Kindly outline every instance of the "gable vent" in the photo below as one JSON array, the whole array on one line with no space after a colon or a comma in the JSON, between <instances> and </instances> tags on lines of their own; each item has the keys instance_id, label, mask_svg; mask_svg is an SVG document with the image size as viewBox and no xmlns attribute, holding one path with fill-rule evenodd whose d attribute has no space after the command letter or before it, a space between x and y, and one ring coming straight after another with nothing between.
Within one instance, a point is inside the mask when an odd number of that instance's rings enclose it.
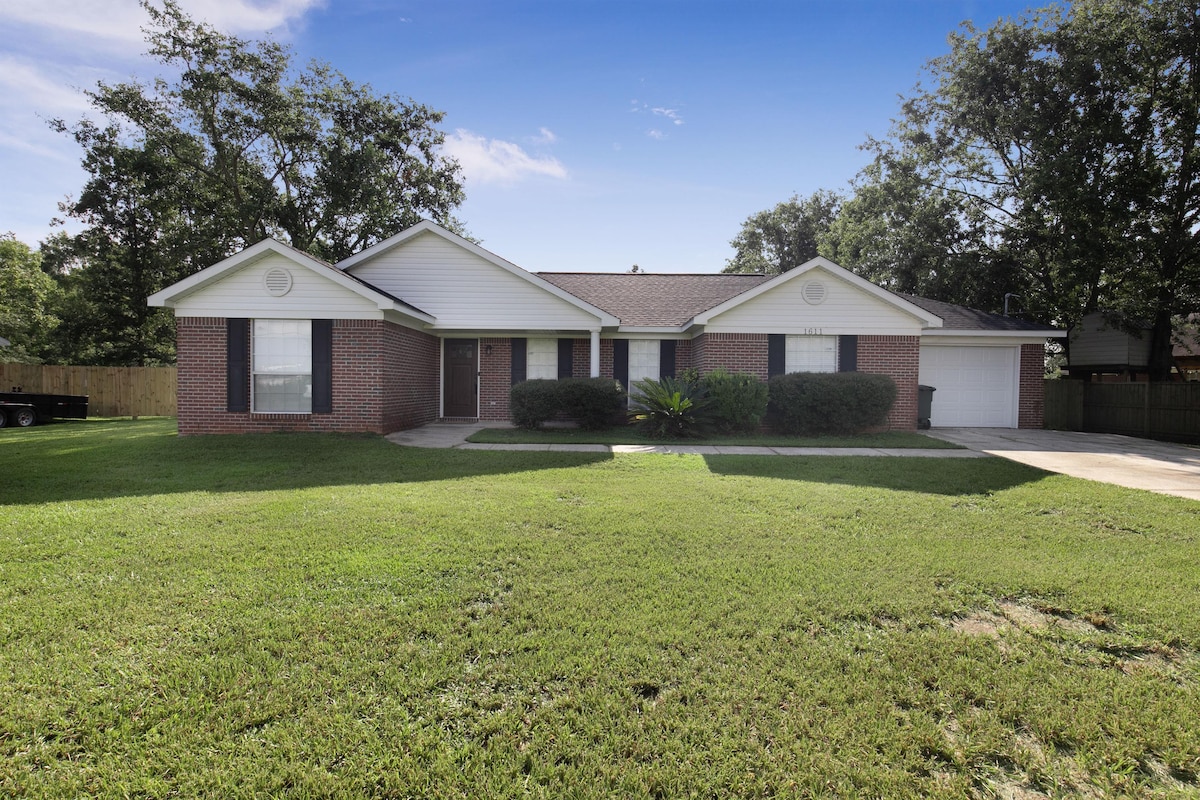
<instances>
[{"instance_id":1,"label":"gable vent","mask_svg":"<svg viewBox=\"0 0 1200 800\"><path fill-rule=\"evenodd\" d=\"M824 284L817 281L810 281L803 286L802 291L803 300L811 305L819 305L827 298L827 290Z\"/></svg>"},{"instance_id":2,"label":"gable vent","mask_svg":"<svg viewBox=\"0 0 1200 800\"><path fill-rule=\"evenodd\" d=\"M293 283L292 275L289 271L283 268L277 267L271 269L264 274L263 281L264 287L269 294L276 297L284 296L291 290Z\"/></svg>"}]
</instances>

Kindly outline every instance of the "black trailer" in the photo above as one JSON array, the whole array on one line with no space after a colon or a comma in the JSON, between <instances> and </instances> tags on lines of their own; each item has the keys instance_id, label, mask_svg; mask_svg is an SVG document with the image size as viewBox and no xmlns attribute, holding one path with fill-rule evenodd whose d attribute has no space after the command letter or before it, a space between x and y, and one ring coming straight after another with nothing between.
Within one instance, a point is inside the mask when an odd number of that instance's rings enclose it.
<instances>
[{"instance_id":1,"label":"black trailer","mask_svg":"<svg viewBox=\"0 0 1200 800\"><path fill-rule=\"evenodd\" d=\"M0 427L12 426L27 427L56 418L86 419L88 412L88 396L81 396L28 393L17 390L10 392L0 392Z\"/></svg>"}]
</instances>

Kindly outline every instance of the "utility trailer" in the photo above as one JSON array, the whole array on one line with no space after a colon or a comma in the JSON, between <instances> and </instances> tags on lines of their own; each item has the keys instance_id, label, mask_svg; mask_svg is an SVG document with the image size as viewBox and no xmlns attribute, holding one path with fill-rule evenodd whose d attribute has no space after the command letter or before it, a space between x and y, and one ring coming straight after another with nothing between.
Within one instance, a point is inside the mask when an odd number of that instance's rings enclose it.
<instances>
[{"instance_id":1,"label":"utility trailer","mask_svg":"<svg viewBox=\"0 0 1200 800\"><path fill-rule=\"evenodd\" d=\"M21 391L19 386L13 392L0 392L0 427L10 426L26 427L55 418L87 419L89 396L81 396L29 393Z\"/></svg>"}]
</instances>

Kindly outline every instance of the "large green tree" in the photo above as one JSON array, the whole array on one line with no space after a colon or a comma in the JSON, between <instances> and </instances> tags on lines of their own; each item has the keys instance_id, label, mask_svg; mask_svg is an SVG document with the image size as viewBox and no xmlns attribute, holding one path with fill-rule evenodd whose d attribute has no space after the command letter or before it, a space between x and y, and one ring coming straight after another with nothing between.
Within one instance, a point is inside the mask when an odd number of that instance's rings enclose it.
<instances>
[{"instance_id":1,"label":"large green tree","mask_svg":"<svg viewBox=\"0 0 1200 800\"><path fill-rule=\"evenodd\" d=\"M775 275L788 271L818 256L819 243L838 214L842 198L835 193L821 190L802 200L796 195L772 208L752 215L745 220L741 230L731 242L736 254L726 263L723 273L759 273Z\"/></svg>"},{"instance_id":2,"label":"large green tree","mask_svg":"<svg viewBox=\"0 0 1200 800\"><path fill-rule=\"evenodd\" d=\"M867 143L875 157L830 235L830 250L848 265L903 289L997 310L1006 291L1020 294L1023 311L1042 321L1067 326L1092 310L1112 310L1152 324L1152 375L1162 379L1169 373L1171 318L1200 306L1200 140L1200 5L1195 1L1077 0L1067 10L1052 7L980 31L968 24L950 37L950 53L929 63L927 81L906 100L888 138Z\"/></svg>"},{"instance_id":3,"label":"large green tree","mask_svg":"<svg viewBox=\"0 0 1200 800\"><path fill-rule=\"evenodd\" d=\"M88 94L102 121L54 122L81 145L89 181L66 211L89 226L77 241L83 274L76 276L109 341L92 343L84 357L107 363L159 363L173 359L170 317L145 307L145 296L269 235L328 261L337 261L427 217L459 230L453 211L464 199L458 164L440 154L442 113L423 105L357 84L323 63L295 69L288 48L272 41L246 41L190 19L172 0L143 4L151 19L146 34L150 52L171 76L144 83L100 84Z\"/></svg>"},{"instance_id":4,"label":"large green tree","mask_svg":"<svg viewBox=\"0 0 1200 800\"><path fill-rule=\"evenodd\" d=\"M17 240L11 232L0 237L0 337L8 341L7 345L0 344L0 360L21 363L38 363L44 360L50 348L50 338L59 321L54 312L59 291L54 279L43 270L40 252Z\"/></svg>"}]
</instances>

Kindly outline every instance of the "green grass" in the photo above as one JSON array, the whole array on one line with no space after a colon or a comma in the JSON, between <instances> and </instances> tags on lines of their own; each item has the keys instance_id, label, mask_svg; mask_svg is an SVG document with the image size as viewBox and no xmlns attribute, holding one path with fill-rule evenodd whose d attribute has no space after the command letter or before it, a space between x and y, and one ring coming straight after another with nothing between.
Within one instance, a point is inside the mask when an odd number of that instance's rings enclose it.
<instances>
[{"instance_id":1,"label":"green grass","mask_svg":"<svg viewBox=\"0 0 1200 800\"><path fill-rule=\"evenodd\" d=\"M550 428L534 431L517 428L485 428L468 437L469 442L497 444L669 444L700 445L763 446L829 448L900 448L961 449L957 445L920 434L894 431L847 437L798 437L773 434L727 435L692 439L666 440L652 438L638 432L635 428L627 427L588 432L577 428Z\"/></svg>"},{"instance_id":2,"label":"green grass","mask_svg":"<svg viewBox=\"0 0 1200 800\"><path fill-rule=\"evenodd\" d=\"M1053 796L1196 796L1200 769L1200 629L1200 504L1045 473L1002 460L665 456L409 449L369 436L289 435L177 438L169 421L71 423L0 432L0 796L55 797L986 797L1021 786Z\"/></svg>"}]
</instances>

